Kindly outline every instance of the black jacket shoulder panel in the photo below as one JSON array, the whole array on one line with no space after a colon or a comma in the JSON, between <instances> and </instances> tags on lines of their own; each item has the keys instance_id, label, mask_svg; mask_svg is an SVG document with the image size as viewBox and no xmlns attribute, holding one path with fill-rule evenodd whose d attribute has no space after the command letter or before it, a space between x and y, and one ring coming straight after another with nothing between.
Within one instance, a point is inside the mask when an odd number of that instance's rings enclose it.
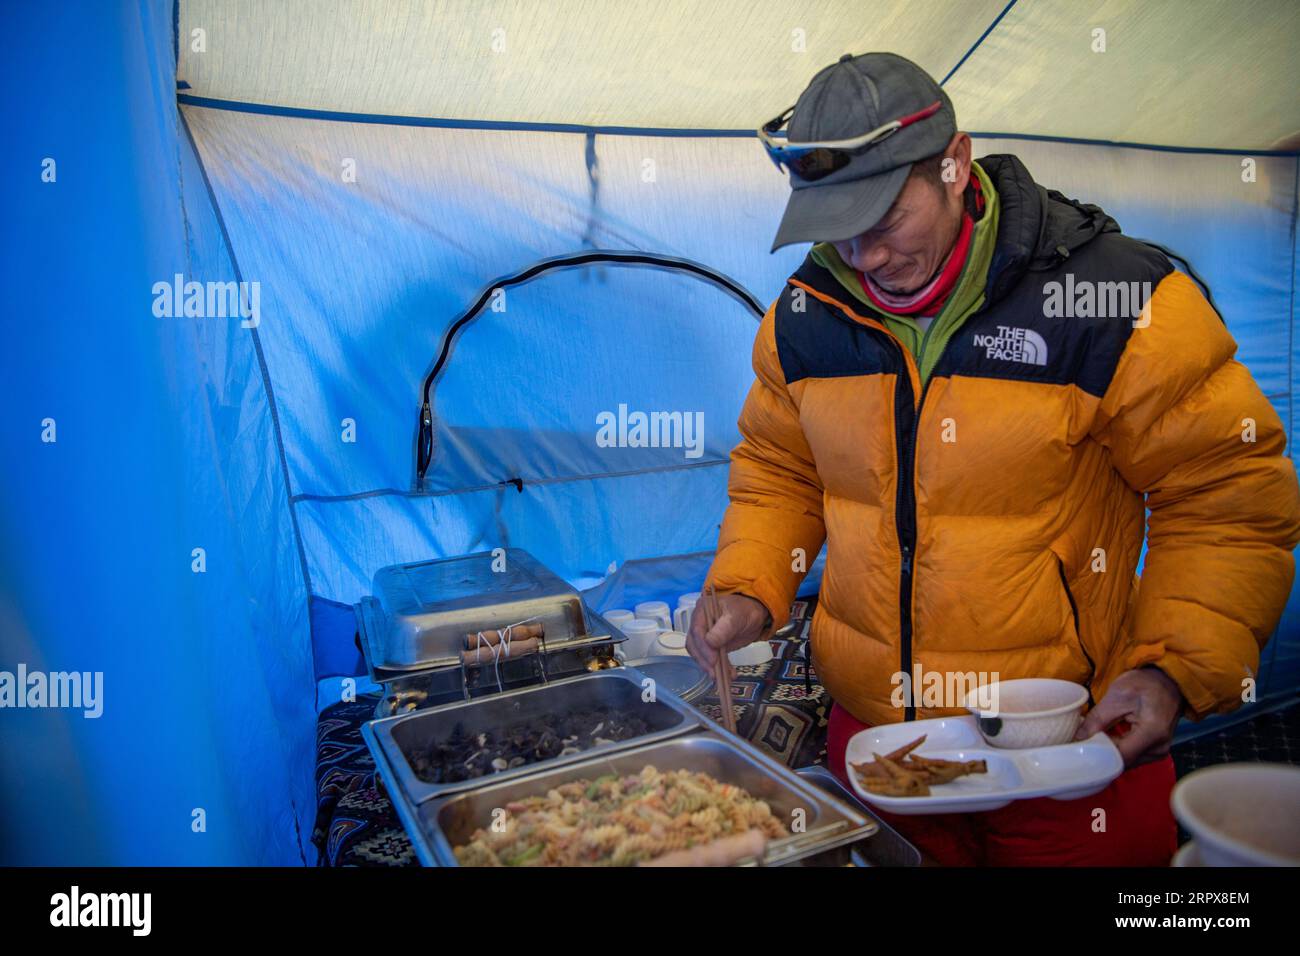
<instances>
[{"instance_id":1,"label":"black jacket shoulder panel","mask_svg":"<svg viewBox=\"0 0 1300 956\"><path fill-rule=\"evenodd\" d=\"M836 307L828 305L802 288L788 283L778 300L774 316L776 349L787 386L802 379L854 376L899 371L901 358L897 354L897 349L884 334L855 322ZM808 259L793 277L838 300L844 297L845 291L828 271Z\"/></svg>"},{"instance_id":2,"label":"black jacket shoulder panel","mask_svg":"<svg viewBox=\"0 0 1300 956\"><path fill-rule=\"evenodd\" d=\"M1143 310L1161 280L1174 270L1169 260L1153 248L1115 232L1106 232L1068 254L1058 265L1028 271L1002 299L968 319L949 342L933 375L961 375L1074 385L1095 396L1104 395L1135 325L1147 320Z\"/></svg>"}]
</instances>

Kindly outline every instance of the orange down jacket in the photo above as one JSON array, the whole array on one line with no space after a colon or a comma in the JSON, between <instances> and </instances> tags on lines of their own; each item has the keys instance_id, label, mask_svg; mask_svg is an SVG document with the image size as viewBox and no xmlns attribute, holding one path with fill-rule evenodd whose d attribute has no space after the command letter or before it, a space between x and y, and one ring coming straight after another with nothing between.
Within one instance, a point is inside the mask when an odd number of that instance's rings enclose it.
<instances>
[{"instance_id":1,"label":"orange down jacket","mask_svg":"<svg viewBox=\"0 0 1300 956\"><path fill-rule=\"evenodd\" d=\"M811 632L814 669L834 699L863 722L880 723L955 713L952 707L898 706L898 674L998 673L1002 678L1055 677L1086 684L1097 701L1119 672L1154 663L1178 683L1193 718L1237 707L1289 594L1300 527L1300 494L1280 418L1235 354L1236 344L1195 283L1152 246L1126 237L1103 211L1041 188L1014 156L981 159L1003 206L984 305L953 334L924 388L911 353L809 257L762 320L752 353L756 378L738 419L742 440L731 455L728 505L709 579L719 591L751 594L782 622L806 568L826 542L828 555ZM1140 581L1135 573L1145 534L1149 547Z\"/></svg>"}]
</instances>

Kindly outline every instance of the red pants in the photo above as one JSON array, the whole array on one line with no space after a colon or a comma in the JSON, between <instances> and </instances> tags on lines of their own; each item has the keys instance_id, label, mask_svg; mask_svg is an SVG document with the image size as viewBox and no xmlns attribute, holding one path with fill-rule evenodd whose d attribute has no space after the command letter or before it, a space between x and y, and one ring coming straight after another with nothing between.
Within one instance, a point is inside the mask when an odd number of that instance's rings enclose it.
<instances>
[{"instance_id":1,"label":"red pants","mask_svg":"<svg viewBox=\"0 0 1300 956\"><path fill-rule=\"evenodd\" d=\"M1098 794L1065 802L1045 797L1016 801L998 810L963 814L895 815L872 807L874 812L931 860L945 866L1167 866L1177 847L1177 831L1169 800L1176 777L1172 756L1129 769ZM868 727L836 704L828 721L828 768L848 786L844 755L851 736ZM1104 809L1105 830L1098 832L1097 808Z\"/></svg>"}]
</instances>

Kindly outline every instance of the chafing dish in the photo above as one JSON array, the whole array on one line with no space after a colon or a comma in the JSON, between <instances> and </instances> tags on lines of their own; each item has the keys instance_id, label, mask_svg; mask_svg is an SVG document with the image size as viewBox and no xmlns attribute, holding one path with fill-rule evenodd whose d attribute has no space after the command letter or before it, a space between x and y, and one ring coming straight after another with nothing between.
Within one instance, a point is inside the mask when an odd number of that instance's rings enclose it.
<instances>
[{"instance_id":1,"label":"chafing dish","mask_svg":"<svg viewBox=\"0 0 1300 956\"><path fill-rule=\"evenodd\" d=\"M389 793L396 789L413 805L447 793L503 782L523 775L584 760L596 753L633 747L701 727L700 716L672 693L647 694L642 675L630 669L613 669L424 710L411 714L368 722L361 731L374 756L389 766ZM602 706L625 714L634 713L650 725L649 733L628 740L600 745L575 754L560 756L466 780L436 783L421 779L412 764L414 755L449 739L457 726L470 736L564 713Z\"/></svg>"},{"instance_id":2,"label":"chafing dish","mask_svg":"<svg viewBox=\"0 0 1300 956\"><path fill-rule=\"evenodd\" d=\"M684 769L708 773L715 778L741 787L764 802L788 825L797 820L802 831L769 843L761 865L786 865L862 839L876 832L879 824L858 808L828 794L729 734L716 730L701 730L644 745L590 756L573 763L413 804L396 797L395 804L423 865L457 866L452 847L468 842L474 830L491 824L494 812L512 801L543 793L559 784L582 778L591 779L607 773L637 774L648 764L665 771Z\"/></svg>"},{"instance_id":3,"label":"chafing dish","mask_svg":"<svg viewBox=\"0 0 1300 956\"><path fill-rule=\"evenodd\" d=\"M403 671L370 668L371 679L383 687L383 695L376 708L376 717L383 718L498 693L618 667L613 648L624 639L620 633L596 614L586 609L590 619L589 632L596 635L592 640L547 648L539 653L466 667L452 665L412 669ZM373 610L364 604L357 607L359 630L368 626L363 622Z\"/></svg>"},{"instance_id":4,"label":"chafing dish","mask_svg":"<svg viewBox=\"0 0 1300 956\"><path fill-rule=\"evenodd\" d=\"M458 557L384 567L373 576L374 596L363 599L359 623L364 627L363 644L373 680L417 669L459 665L467 634L498 629L523 622L540 623L545 627L545 644L548 649L609 638L611 632L592 633L588 626L594 622L577 591L521 549L506 549L502 552L482 552Z\"/></svg>"},{"instance_id":5,"label":"chafing dish","mask_svg":"<svg viewBox=\"0 0 1300 956\"><path fill-rule=\"evenodd\" d=\"M917 848L881 820L850 791L825 767L811 766L795 771L797 775L835 797L858 808L877 823L877 832L872 836L851 844L833 848L802 861L803 865L816 866L842 866L850 863L859 867L913 867L922 865L922 857Z\"/></svg>"},{"instance_id":6,"label":"chafing dish","mask_svg":"<svg viewBox=\"0 0 1300 956\"><path fill-rule=\"evenodd\" d=\"M375 714L381 718L616 667L613 650L625 637L585 604L578 593L521 549L506 550L386 567L377 572L373 582L376 595L362 598L355 607L358 637L371 680L385 689ZM463 664L461 654L469 634L490 632L523 622L543 624L545 633L534 652Z\"/></svg>"}]
</instances>

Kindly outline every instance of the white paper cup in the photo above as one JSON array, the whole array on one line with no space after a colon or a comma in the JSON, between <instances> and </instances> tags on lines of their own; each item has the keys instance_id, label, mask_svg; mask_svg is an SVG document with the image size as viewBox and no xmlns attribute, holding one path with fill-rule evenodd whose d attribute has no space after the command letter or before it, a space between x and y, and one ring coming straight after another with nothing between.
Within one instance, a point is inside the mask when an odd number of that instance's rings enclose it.
<instances>
[{"instance_id":1,"label":"white paper cup","mask_svg":"<svg viewBox=\"0 0 1300 956\"><path fill-rule=\"evenodd\" d=\"M673 614L673 625L674 629L683 633L689 633L691 619L695 608L701 597L701 592L690 592L679 597L676 609Z\"/></svg>"},{"instance_id":2,"label":"white paper cup","mask_svg":"<svg viewBox=\"0 0 1300 956\"><path fill-rule=\"evenodd\" d=\"M1178 820L1194 839L1202 866L1300 866L1300 780L1300 768L1284 764L1253 762L1212 765L1192 772L1178 782L1171 795L1171 807Z\"/></svg>"},{"instance_id":3,"label":"white paper cup","mask_svg":"<svg viewBox=\"0 0 1300 956\"><path fill-rule=\"evenodd\" d=\"M604 612L602 615L605 620L614 627L621 630L624 624L634 619L635 615L632 611L625 609L615 609Z\"/></svg>"},{"instance_id":4,"label":"white paper cup","mask_svg":"<svg viewBox=\"0 0 1300 956\"><path fill-rule=\"evenodd\" d=\"M640 603L635 606L635 616L639 619L653 620L657 622L661 630L673 630L672 617L667 603L662 601L649 601Z\"/></svg>"},{"instance_id":5,"label":"white paper cup","mask_svg":"<svg viewBox=\"0 0 1300 956\"><path fill-rule=\"evenodd\" d=\"M635 618L622 625L620 629L627 639L620 647L626 659L636 659L645 657L651 654L661 630L656 620L644 618Z\"/></svg>"}]
</instances>

